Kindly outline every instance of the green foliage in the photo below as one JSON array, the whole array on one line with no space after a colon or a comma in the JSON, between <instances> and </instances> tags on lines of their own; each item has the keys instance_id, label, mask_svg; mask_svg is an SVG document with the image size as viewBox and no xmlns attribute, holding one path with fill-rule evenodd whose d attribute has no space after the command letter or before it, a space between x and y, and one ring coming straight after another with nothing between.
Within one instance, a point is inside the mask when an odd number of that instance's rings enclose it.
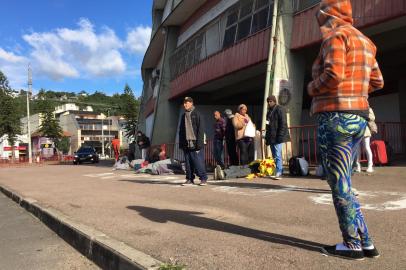
<instances>
[{"instance_id":1,"label":"green foliage","mask_svg":"<svg viewBox=\"0 0 406 270\"><path fill-rule=\"evenodd\" d=\"M178 263L178 261L172 258L171 257L168 263L164 263L157 269L160 270L185 270L186 268L186 266Z\"/></svg>"},{"instance_id":2,"label":"green foliage","mask_svg":"<svg viewBox=\"0 0 406 270\"><path fill-rule=\"evenodd\" d=\"M137 130L138 117L140 102L135 97L132 90L129 86L130 85L126 84L124 89L124 93L121 97L121 105L120 110L122 115L123 115L127 122L125 126L126 136L129 137L134 136Z\"/></svg>"},{"instance_id":3,"label":"green foliage","mask_svg":"<svg viewBox=\"0 0 406 270\"><path fill-rule=\"evenodd\" d=\"M0 137L7 134L9 143L12 147L15 143L17 138L17 135L21 133L20 118L18 113L16 109L16 103L12 95L12 91L9 86L7 78L0 70Z\"/></svg>"},{"instance_id":4,"label":"green foliage","mask_svg":"<svg viewBox=\"0 0 406 270\"><path fill-rule=\"evenodd\" d=\"M43 100L38 103L39 112L42 114L42 122L39 130L42 134L42 136L52 139L56 144L58 144L63 135L63 131L59 124L59 122L56 118L53 112L54 110L54 106L52 103L45 101L47 100Z\"/></svg>"},{"instance_id":5,"label":"green foliage","mask_svg":"<svg viewBox=\"0 0 406 270\"><path fill-rule=\"evenodd\" d=\"M69 152L70 148L70 139L67 137L62 137L62 139L61 140L56 142L56 148L60 150L63 154L67 154Z\"/></svg>"}]
</instances>

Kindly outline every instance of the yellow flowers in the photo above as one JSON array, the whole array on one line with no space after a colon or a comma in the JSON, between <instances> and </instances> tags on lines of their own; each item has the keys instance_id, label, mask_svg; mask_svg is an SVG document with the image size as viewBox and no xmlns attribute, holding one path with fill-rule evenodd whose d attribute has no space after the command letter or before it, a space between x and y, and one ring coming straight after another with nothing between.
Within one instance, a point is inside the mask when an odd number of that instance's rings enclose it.
<instances>
[{"instance_id":1,"label":"yellow flowers","mask_svg":"<svg viewBox=\"0 0 406 270\"><path fill-rule=\"evenodd\" d=\"M258 160L254 161L249 164L249 166L254 173L249 174L246 178L246 179L251 180L257 177L261 177L272 176L274 173L276 166L275 162L273 159L269 158L270 159Z\"/></svg>"}]
</instances>

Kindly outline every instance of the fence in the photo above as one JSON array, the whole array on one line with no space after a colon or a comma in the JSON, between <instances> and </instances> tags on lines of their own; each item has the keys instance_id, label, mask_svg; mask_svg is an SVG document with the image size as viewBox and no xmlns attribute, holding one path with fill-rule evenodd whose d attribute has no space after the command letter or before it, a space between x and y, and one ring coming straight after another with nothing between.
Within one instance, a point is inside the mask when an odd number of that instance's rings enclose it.
<instances>
[{"instance_id":1,"label":"fence","mask_svg":"<svg viewBox=\"0 0 406 270\"><path fill-rule=\"evenodd\" d=\"M15 158L14 160L7 158L0 158L0 167L14 167L35 166L40 166L53 164L57 164L71 162L73 161L74 157L70 155L55 155L55 156L44 158L46 157L36 156L38 157L33 157L32 163L30 165L28 157L23 157Z\"/></svg>"},{"instance_id":2,"label":"fence","mask_svg":"<svg viewBox=\"0 0 406 270\"><path fill-rule=\"evenodd\" d=\"M285 144L283 150L283 161L284 165L287 165L289 160L292 156L304 156L311 166L315 166L319 164L319 152L317 144L317 125L303 125L301 126L297 126L289 127L291 141ZM391 153L395 155L406 155L406 123L392 122L377 122L378 134L374 134L371 141L376 140L382 140L386 142L388 153ZM170 143L168 144L160 145L165 149L167 157L179 160L184 161L183 151L179 147L179 143ZM213 142L208 140L205 147L205 157L206 165L210 167L215 166L215 162L213 152ZM262 158L272 156L268 148L264 147L264 143L262 139L261 149L257 149L258 153L258 158ZM229 161L226 148L228 147L224 147L224 160L226 165L228 165ZM365 153L362 148L361 162L366 160Z\"/></svg>"}]
</instances>

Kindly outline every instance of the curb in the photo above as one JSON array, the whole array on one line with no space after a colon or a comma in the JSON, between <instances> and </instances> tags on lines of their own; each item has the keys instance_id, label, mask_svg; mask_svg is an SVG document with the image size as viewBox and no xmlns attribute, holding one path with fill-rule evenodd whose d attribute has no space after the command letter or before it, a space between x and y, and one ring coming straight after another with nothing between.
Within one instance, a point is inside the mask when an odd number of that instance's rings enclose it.
<instances>
[{"instance_id":1,"label":"curb","mask_svg":"<svg viewBox=\"0 0 406 270\"><path fill-rule=\"evenodd\" d=\"M32 214L64 240L72 246L78 251L103 269L110 270L157 270L163 263L142 252L135 249L122 242L116 240L109 237L103 233L97 230L74 221L67 216L55 209L41 206L36 200L25 198L10 189L0 185L0 191L15 202Z\"/></svg>"}]
</instances>

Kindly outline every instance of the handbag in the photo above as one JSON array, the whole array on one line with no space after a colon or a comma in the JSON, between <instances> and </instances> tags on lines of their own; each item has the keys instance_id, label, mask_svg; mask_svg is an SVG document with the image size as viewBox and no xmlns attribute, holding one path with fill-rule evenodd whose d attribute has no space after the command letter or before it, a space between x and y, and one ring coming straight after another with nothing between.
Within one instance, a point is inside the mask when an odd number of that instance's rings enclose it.
<instances>
[{"instance_id":1,"label":"handbag","mask_svg":"<svg viewBox=\"0 0 406 270\"><path fill-rule=\"evenodd\" d=\"M256 135L256 130L255 126L251 120L247 123L247 124L244 131L244 137L254 138Z\"/></svg>"},{"instance_id":2,"label":"handbag","mask_svg":"<svg viewBox=\"0 0 406 270\"><path fill-rule=\"evenodd\" d=\"M367 123L369 128L371 132L371 134L377 134L378 132L378 128L375 122L374 121L370 121Z\"/></svg>"}]
</instances>

